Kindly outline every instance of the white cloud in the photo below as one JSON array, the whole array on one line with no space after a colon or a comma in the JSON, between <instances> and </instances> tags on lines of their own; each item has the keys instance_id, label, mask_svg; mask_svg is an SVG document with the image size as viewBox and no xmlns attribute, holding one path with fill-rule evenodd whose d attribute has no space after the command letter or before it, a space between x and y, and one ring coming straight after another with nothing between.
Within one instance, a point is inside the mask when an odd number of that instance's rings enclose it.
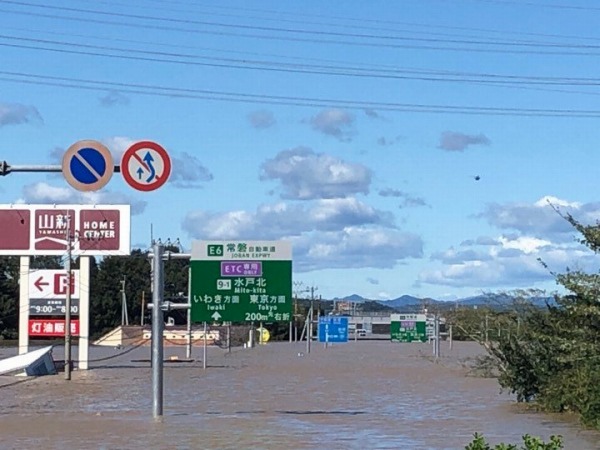
<instances>
[{"instance_id":1,"label":"white cloud","mask_svg":"<svg viewBox=\"0 0 600 450\"><path fill-rule=\"evenodd\" d=\"M533 204L537 207L546 207L550 205L553 205L557 207L562 207L579 208L583 205L579 202L570 202L566 200L563 200L553 196L545 196Z\"/></svg>"},{"instance_id":2,"label":"white cloud","mask_svg":"<svg viewBox=\"0 0 600 450\"><path fill-rule=\"evenodd\" d=\"M492 225L501 229L511 229L521 233L533 234L538 237L552 236L559 233L573 233L574 229L553 207L558 208L562 214L570 213L578 220L585 224L590 224L600 219L600 202L595 202L583 204L560 199L552 196L545 196L532 204L526 203L518 203L500 204L494 203L487 205L485 211L477 216L485 219Z\"/></svg>"},{"instance_id":3,"label":"white cloud","mask_svg":"<svg viewBox=\"0 0 600 450\"><path fill-rule=\"evenodd\" d=\"M279 180L283 189L282 198L305 200L320 198L335 198L346 197L358 193L368 193L372 175L370 169L360 164L347 162L325 154L317 154L310 149L303 147L281 151L275 157L264 162L261 167L261 180Z\"/></svg>"},{"instance_id":4,"label":"white cloud","mask_svg":"<svg viewBox=\"0 0 600 450\"><path fill-rule=\"evenodd\" d=\"M446 131L441 134L440 142L438 147L444 150L451 151L463 151L468 147L472 145L489 145L490 141L484 134L476 135L469 135L457 132Z\"/></svg>"},{"instance_id":5,"label":"white cloud","mask_svg":"<svg viewBox=\"0 0 600 450\"><path fill-rule=\"evenodd\" d=\"M327 135L332 136L342 141L350 141L354 131L353 127L355 119L351 113L337 108L332 108L321 111L310 119L310 123L313 129Z\"/></svg>"},{"instance_id":6,"label":"white cloud","mask_svg":"<svg viewBox=\"0 0 600 450\"><path fill-rule=\"evenodd\" d=\"M415 234L394 229L378 227L348 227L340 231L313 233L307 233L292 239L294 251L294 269L299 272L317 270L328 268L364 268L368 267L381 268L394 268L400 261L410 258L422 258L422 239Z\"/></svg>"},{"instance_id":7,"label":"white cloud","mask_svg":"<svg viewBox=\"0 0 600 450\"><path fill-rule=\"evenodd\" d=\"M343 226L352 225L384 223L391 224L393 220L392 214L379 211L353 197L349 198L337 199L323 199L316 202L314 206L308 213L315 224L320 224L319 228L339 228Z\"/></svg>"},{"instance_id":8,"label":"white cloud","mask_svg":"<svg viewBox=\"0 0 600 450\"><path fill-rule=\"evenodd\" d=\"M306 232L317 231L330 231L342 229L348 226L376 225L393 228L393 218L390 213L378 210L353 198L314 201L309 204L288 204L284 202L259 206L255 212L241 211L219 212L197 211L188 213L183 222L182 226L193 238L227 239L252 237L259 239L279 239L283 237L296 236Z\"/></svg>"},{"instance_id":9,"label":"white cloud","mask_svg":"<svg viewBox=\"0 0 600 450\"><path fill-rule=\"evenodd\" d=\"M118 91L108 91L104 96L100 97L99 101L101 106L108 107L123 105L129 105L130 101L129 97Z\"/></svg>"},{"instance_id":10,"label":"white cloud","mask_svg":"<svg viewBox=\"0 0 600 450\"><path fill-rule=\"evenodd\" d=\"M524 252L522 253L530 254L539 251L543 247L547 247L552 245L550 241L533 237L525 236L518 237L514 239L510 239L503 236L498 238L503 247L509 249L514 249Z\"/></svg>"},{"instance_id":11,"label":"white cloud","mask_svg":"<svg viewBox=\"0 0 600 450\"><path fill-rule=\"evenodd\" d=\"M290 205L283 202L271 205L261 205L255 212L241 211L218 213L199 211L188 213L181 226L194 239L288 239L293 242L295 271L306 271L327 268L358 267L392 267L401 259L421 257L423 244L419 236L396 229L389 213L379 211L354 199L343 199L321 200L308 203Z\"/></svg>"},{"instance_id":12,"label":"white cloud","mask_svg":"<svg viewBox=\"0 0 600 450\"><path fill-rule=\"evenodd\" d=\"M272 127L276 122L273 113L270 111L262 110L254 111L247 115L248 120L252 127L259 129L263 129Z\"/></svg>"},{"instance_id":13,"label":"white cloud","mask_svg":"<svg viewBox=\"0 0 600 450\"><path fill-rule=\"evenodd\" d=\"M535 283L552 281L554 277L551 272L558 273L564 272L568 268L596 272L600 263L600 257L582 245L574 238L577 234L575 229L550 206L548 202L564 211L567 211L584 223L594 223L600 212L600 204L571 202L551 196L547 196L531 204L488 205L486 211L481 215L498 228L515 230L512 234L503 234L497 237L485 237L481 236L474 240L463 241L460 245L461 250L457 251L452 247L444 252L434 253L431 258L442 265L422 272L419 276L420 283L488 289L494 287L512 288L519 287L535 287Z\"/></svg>"},{"instance_id":14,"label":"white cloud","mask_svg":"<svg viewBox=\"0 0 600 450\"><path fill-rule=\"evenodd\" d=\"M0 128L7 125L15 125L35 122L40 124L43 120L39 112L35 107L12 103L0 103Z\"/></svg>"},{"instance_id":15,"label":"white cloud","mask_svg":"<svg viewBox=\"0 0 600 450\"><path fill-rule=\"evenodd\" d=\"M173 186L180 188L196 188L200 187L202 182L212 181L213 177L212 173L202 164L198 158L183 151L180 156L178 155L172 157L172 163L173 167L169 181Z\"/></svg>"},{"instance_id":16,"label":"white cloud","mask_svg":"<svg viewBox=\"0 0 600 450\"><path fill-rule=\"evenodd\" d=\"M383 197L393 197L401 199L402 201L399 206L401 208L413 207L424 206L428 206L426 202L422 197L414 196L405 192L401 191L397 189L390 188L386 188L379 191L379 195Z\"/></svg>"}]
</instances>

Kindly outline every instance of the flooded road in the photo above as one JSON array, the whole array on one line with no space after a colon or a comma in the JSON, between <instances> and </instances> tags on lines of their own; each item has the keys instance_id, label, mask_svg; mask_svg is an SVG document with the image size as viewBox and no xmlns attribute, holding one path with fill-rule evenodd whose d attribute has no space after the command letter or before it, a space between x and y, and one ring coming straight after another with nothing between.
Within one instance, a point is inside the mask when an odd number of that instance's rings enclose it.
<instances>
[{"instance_id":1,"label":"flooded road","mask_svg":"<svg viewBox=\"0 0 600 450\"><path fill-rule=\"evenodd\" d=\"M579 430L577 423L566 423L553 416L523 412L509 395L501 394L496 380L468 377L461 361L482 351L476 344L455 342L452 350L442 341L440 363L433 363L429 344L400 344L387 341L359 341L325 347L314 343L310 354L306 354L306 343L272 343L250 349L235 348L230 352L217 348L208 348L207 369L202 368L202 347L193 347L192 362L184 362L185 347L165 347L165 360L177 356L181 361L165 363L164 418L157 422L152 417L150 348L146 346L132 349L90 348L90 371L74 371L72 381L64 381L64 374L23 381L16 377L0 377L0 448L87 449L212 449L243 448L286 449L348 448L353 449L463 449L475 432L483 433L491 443L520 443L522 435L527 433L548 439L551 434L563 434L567 450L590 450L600 448L600 433ZM15 355L16 349L0 348L0 358ZM55 359L62 359L62 348L54 350Z\"/></svg>"}]
</instances>

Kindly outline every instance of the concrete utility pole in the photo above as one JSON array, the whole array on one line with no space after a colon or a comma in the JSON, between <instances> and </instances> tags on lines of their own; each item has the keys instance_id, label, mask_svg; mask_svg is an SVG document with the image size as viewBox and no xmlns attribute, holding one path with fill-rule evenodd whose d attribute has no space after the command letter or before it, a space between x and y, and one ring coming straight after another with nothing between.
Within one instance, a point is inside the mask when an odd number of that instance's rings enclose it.
<instances>
[{"instance_id":1,"label":"concrete utility pole","mask_svg":"<svg viewBox=\"0 0 600 450\"><path fill-rule=\"evenodd\" d=\"M121 287L122 316L121 326L129 325L128 318L127 305L125 289L126 280L125 277L121 281L122 289Z\"/></svg>"},{"instance_id":2,"label":"concrete utility pole","mask_svg":"<svg viewBox=\"0 0 600 450\"><path fill-rule=\"evenodd\" d=\"M313 334L313 321L314 315L313 311L314 299L314 293L318 288L311 286L310 289L311 296L310 301L310 310L307 315L308 319L306 323L308 328L307 329L307 353L310 353L311 345Z\"/></svg>"},{"instance_id":3,"label":"concrete utility pole","mask_svg":"<svg viewBox=\"0 0 600 450\"><path fill-rule=\"evenodd\" d=\"M309 292L308 288L301 289L303 282L301 281L293 281L294 289L294 310L293 314L294 330L294 341L297 342L298 340L298 329L297 325L298 309L298 298L300 293L305 292ZM301 341L303 338L305 327L301 336L300 339Z\"/></svg>"}]
</instances>

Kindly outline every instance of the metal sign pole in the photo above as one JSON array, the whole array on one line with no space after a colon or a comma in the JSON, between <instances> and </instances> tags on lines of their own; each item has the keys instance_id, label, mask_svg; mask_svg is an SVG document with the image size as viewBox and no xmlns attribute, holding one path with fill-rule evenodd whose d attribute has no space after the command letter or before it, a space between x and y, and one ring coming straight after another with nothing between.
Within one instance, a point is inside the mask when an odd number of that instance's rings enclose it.
<instances>
[{"instance_id":1,"label":"metal sign pole","mask_svg":"<svg viewBox=\"0 0 600 450\"><path fill-rule=\"evenodd\" d=\"M307 333L307 353L309 354L311 350L312 332L313 311L312 306L312 299L311 301L311 306L310 310L308 314L309 319L307 322L307 328L308 326Z\"/></svg>"},{"instance_id":2,"label":"metal sign pole","mask_svg":"<svg viewBox=\"0 0 600 450\"><path fill-rule=\"evenodd\" d=\"M207 356L207 323L205 320L203 329L204 331L204 335L203 354L203 369L207 369L207 360L206 362Z\"/></svg>"},{"instance_id":3,"label":"metal sign pole","mask_svg":"<svg viewBox=\"0 0 600 450\"><path fill-rule=\"evenodd\" d=\"M434 330L435 334L434 339L434 352L436 360L440 357L440 323L439 316L436 314L434 318Z\"/></svg>"},{"instance_id":4,"label":"metal sign pole","mask_svg":"<svg viewBox=\"0 0 600 450\"><path fill-rule=\"evenodd\" d=\"M64 353L65 371L65 380L71 380L71 260L72 256L71 251L70 217L67 213L67 257L65 265L65 269L67 278L67 282L65 306L65 349Z\"/></svg>"},{"instance_id":5,"label":"metal sign pole","mask_svg":"<svg viewBox=\"0 0 600 450\"><path fill-rule=\"evenodd\" d=\"M153 417L157 418L163 415L163 340L164 320L162 308L164 293L164 271L163 258L164 247L160 244L154 243L153 248L152 271L152 286L153 290L152 295L153 302L152 317L152 381L153 403Z\"/></svg>"},{"instance_id":6,"label":"metal sign pole","mask_svg":"<svg viewBox=\"0 0 600 450\"><path fill-rule=\"evenodd\" d=\"M191 359L192 347L192 329L191 306L191 267L188 271L188 298L187 321L187 336L186 357L188 360Z\"/></svg>"},{"instance_id":7,"label":"metal sign pole","mask_svg":"<svg viewBox=\"0 0 600 450\"><path fill-rule=\"evenodd\" d=\"M228 353L231 353L231 325L232 324L228 323L227 328L227 343Z\"/></svg>"},{"instance_id":8,"label":"metal sign pole","mask_svg":"<svg viewBox=\"0 0 600 450\"><path fill-rule=\"evenodd\" d=\"M89 346L90 336L89 338L90 294L89 290L90 284L90 256L79 256L79 271L80 275L79 292L79 337L78 341L79 353L78 370L89 370Z\"/></svg>"},{"instance_id":9,"label":"metal sign pole","mask_svg":"<svg viewBox=\"0 0 600 450\"><path fill-rule=\"evenodd\" d=\"M30 262L30 256L21 256L20 259L19 284L20 293L19 294L19 332L18 336L19 344L18 354L23 354L29 352L29 313L30 309L29 290Z\"/></svg>"}]
</instances>

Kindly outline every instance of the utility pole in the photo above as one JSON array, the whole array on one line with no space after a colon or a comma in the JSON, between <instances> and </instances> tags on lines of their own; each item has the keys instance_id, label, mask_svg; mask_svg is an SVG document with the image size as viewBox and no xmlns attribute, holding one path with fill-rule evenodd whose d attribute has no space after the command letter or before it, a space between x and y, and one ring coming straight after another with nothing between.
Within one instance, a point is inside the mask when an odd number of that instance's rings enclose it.
<instances>
[{"instance_id":1,"label":"utility pole","mask_svg":"<svg viewBox=\"0 0 600 450\"><path fill-rule=\"evenodd\" d=\"M126 280L125 276L121 281L122 289L121 287L122 313L122 320L121 324L122 326L127 325L129 325L128 318L127 306L125 288Z\"/></svg>"},{"instance_id":2,"label":"utility pole","mask_svg":"<svg viewBox=\"0 0 600 450\"><path fill-rule=\"evenodd\" d=\"M294 337L294 341L297 342L298 340L298 327L297 323L298 315L298 297L300 293L306 291L299 288L303 285L303 281L293 281L294 289L294 308L293 315ZM301 338L300 340L302 340L302 336Z\"/></svg>"},{"instance_id":3,"label":"utility pole","mask_svg":"<svg viewBox=\"0 0 600 450\"><path fill-rule=\"evenodd\" d=\"M313 332L313 320L314 314L313 310L314 302L314 292L318 289L311 285L310 290L311 295L310 302L310 310L308 315L309 319L307 322L307 353L310 353L311 344L312 340Z\"/></svg>"},{"instance_id":4,"label":"utility pole","mask_svg":"<svg viewBox=\"0 0 600 450\"><path fill-rule=\"evenodd\" d=\"M70 226L71 222L69 213L67 211L66 224L67 258L65 264L65 269L67 278L67 282L65 306L65 357L64 355L65 363L65 380L71 380L71 293L71 289L72 271L71 267L72 251L72 242Z\"/></svg>"}]
</instances>

